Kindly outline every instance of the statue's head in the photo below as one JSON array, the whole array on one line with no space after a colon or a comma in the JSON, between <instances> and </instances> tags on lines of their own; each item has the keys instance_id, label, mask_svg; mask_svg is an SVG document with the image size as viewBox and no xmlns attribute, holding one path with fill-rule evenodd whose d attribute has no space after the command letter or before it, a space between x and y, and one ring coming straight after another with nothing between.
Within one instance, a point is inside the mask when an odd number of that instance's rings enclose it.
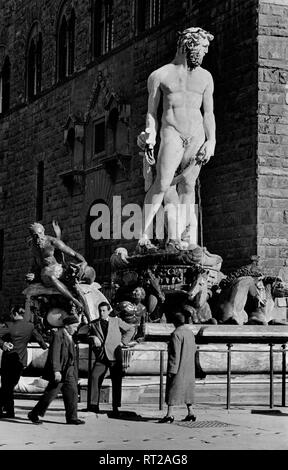
<instances>
[{"instance_id":1,"label":"statue's head","mask_svg":"<svg viewBox=\"0 0 288 470\"><path fill-rule=\"evenodd\" d=\"M202 64L203 59L205 55L208 51L209 43L214 39L213 35L199 27L192 27L186 29L182 32L177 33L179 34L177 45L177 49L178 53L186 55L187 65L190 70Z\"/></svg>"},{"instance_id":2,"label":"statue's head","mask_svg":"<svg viewBox=\"0 0 288 470\"><path fill-rule=\"evenodd\" d=\"M29 228L29 233L30 231L31 238L35 245L36 245L40 247L44 245L46 239L45 230L42 224L36 222L32 224L31 224Z\"/></svg>"},{"instance_id":3,"label":"statue's head","mask_svg":"<svg viewBox=\"0 0 288 470\"><path fill-rule=\"evenodd\" d=\"M140 302L145 299L146 295L145 290L141 287L137 287L133 290L132 294L132 298L137 302Z\"/></svg>"}]
</instances>

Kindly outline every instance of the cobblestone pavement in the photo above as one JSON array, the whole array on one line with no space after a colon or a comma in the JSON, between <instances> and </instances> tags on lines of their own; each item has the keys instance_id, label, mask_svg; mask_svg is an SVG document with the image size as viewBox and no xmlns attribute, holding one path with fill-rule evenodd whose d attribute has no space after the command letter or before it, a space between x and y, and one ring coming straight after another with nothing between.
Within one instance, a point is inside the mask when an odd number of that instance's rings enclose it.
<instances>
[{"instance_id":1,"label":"cobblestone pavement","mask_svg":"<svg viewBox=\"0 0 288 470\"><path fill-rule=\"evenodd\" d=\"M175 407L175 420L173 424L158 424L158 419L165 415L165 411L159 411L156 405L126 405L121 408L121 419L113 419L110 415L110 406L105 404L98 415L85 411L86 403L79 403L79 417L85 419L85 425L77 426L66 425L62 399L53 402L45 417L42 425L36 425L27 420L27 413L35 404L35 400L22 400L16 399L16 418L0 420L0 450L10 450L14 449L23 450L123 450L151 450L155 449L169 451L182 449L197 450L288 450L288 409L278 407L271 410L267 407L248 406L242 407L238 406L228 410L220 406L212 405L197 405L195 409L197 417L196 423L185 423L180 421L186 414L186 407Z\"/></svg>"}]
</instances>

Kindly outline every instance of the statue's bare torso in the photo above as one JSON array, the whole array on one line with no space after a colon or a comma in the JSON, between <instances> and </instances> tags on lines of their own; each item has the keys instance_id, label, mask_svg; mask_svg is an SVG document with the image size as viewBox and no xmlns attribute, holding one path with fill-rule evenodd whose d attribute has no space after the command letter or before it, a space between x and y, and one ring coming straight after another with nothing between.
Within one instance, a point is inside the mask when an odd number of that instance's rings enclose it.
<instances>
[{"instance_id":1,"label":"statue's bare torso","mask_svg":"<svg viewBox=\"0 0 288 470\"><path fill-rule=\"evenodd\" d=\"M34 246L32 250L33 257L34 255L35 260L40 268L43 268L47 266L51 266L57 264L59 264L58 263L55 257L55 248L54 241L55 241L57 245L57 241L54 237L46 236L46 238L45 242L42 247Z\"/></svg>"},{"instance_id":2,"label":"statue's bare torso","mask_svg":"<svg viewBox=\"0 0 288 470\"><path fill-rule=\"evenodd\" d=\"M182 67L171 63L161 68L154 72L155 76L155 82L160 81L160 88L163 94L162 132L171 127L179 132L180 135L186 138L198 136L200 131L204 136L203 117L201 111L203 96L205 89L209 84L209 72L199 67L191 71L188 71Z\"/></svg>"}]
</instances>

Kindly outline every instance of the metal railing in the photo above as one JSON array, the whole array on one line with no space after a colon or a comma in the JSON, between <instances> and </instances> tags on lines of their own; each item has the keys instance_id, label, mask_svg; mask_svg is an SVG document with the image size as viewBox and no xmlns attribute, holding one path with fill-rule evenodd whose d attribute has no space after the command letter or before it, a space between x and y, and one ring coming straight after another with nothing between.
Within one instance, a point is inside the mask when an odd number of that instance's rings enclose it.
<instances>
[{"instance_id":1,"label":"metal railing","mask_svg":"<svg viewBox=\"0 0 288 470\"><path fill-rule=\"evenodd\" d=\"M273 409L274 403L274 353L282 353L282 368L281 375L282 379L281 390L282 399L281 403L284 408L286 405L286 343L281 345L281 349L273 349L274 345L269 342L269 351L265 350L257 350L257 353L265 353L269 352L269 407ZM233 344L227 343L227 350L214 350L213 352L221 353L226 352L227 356L227 363L226 378L227 382L226 393L226 408L230 410L231 402L231 393L232 365L232 353L239 352L243 353L256 352L252 349L233 349ZM155 352L159 353L159 410L163 410L164 380L164 353L167 353L167 349L154 349L145 349L146 352ZM90 405L91 395L91 376L92 354L92 348L89 344L88 375L87 409ZM127 370L129 366L129 359L134 351L139 351L143 352L144 350L139 348L122 348L123 356L123 368ZM207 349L201 349L200 353L211 353L211 350Z\"/></svg>"},{"instance_id":2,"label":"metal railing","mask_svg":"<svg viewBox=\"0 0 288 470\"><path fill-rule=\"evenodd\" d=\"M227 356L227 364L226 377L227 381L226 386L226 408L230 410L231 402L231 381L233 372L232 369L232 353L238 352L241 353L265 353L269 352L269 407L273 409L274 403L274 353L278 354L282 354L281 381L281 406L286 407L286 381L287 349L287 343L283 343L280 349L274 349L275 345L272 343L265 343L269 345L269 350L258 350L256 351L252 349L233 349L233 343L226 343L227 349L221 349L213 350L213 352L220 353L226 352ZM159 410L163 410L164 382L164 353L167 353L167 349L156 349L151 348L147 349L136 348L122 348L123 358L123 369L127 370L130 365L130 359L133 352L153 352L159 353ZM87 396L87 410L91 404L91 382L92 360L92 345L88 344L88 373ZM77 343L76 348L77 360L79 365L79 343ZM211 349L197 349L202 353L211 353ZM28 345L28 348L40 348L40 345Z\"/></svg>"},{"instance_id":3,"label":"metal railing","mask_svg":"<svg viewBox=\"0 0 288 470\"><path fill-rule=\"evenodd\" d=\"M269 407L273 409L274 403L274 353L282 353L282 369L281 373L282 379L282 387L281 389L282 399L281 403L284 408L286 405L286 343L281 345L281 349L277 350L273 349L274 344L270 343L269 344ZM255 350L247 349L236 349L232 350L233 344L229 343L227 345L227 389L226 408L229 409L231 404L231 388L232 366L232 352L242 352L240 353L254 352L255 354ZM257 353L267 353L267 350L257 350ZM210 352L212 351L206 350L202 350L202 352ZM222 351L213 351L216 352L224 352Z\"/></svg>"},{"instance_id":4,"label":"metal railing","mask_svg":"<svg viewBox=\"0 0 288 470\"><path fill-rule=\"evenodd\" d=\"M152 349L145 349L145 353L146 352L155 352L160 354L159 361L159 378L160 376L159 385L159 410L163 410L163 401L164 379L164 352L168 351L165 349L156 349L158 350ZM88 368L87 401L87 409L89 410L91 403L91 382L92 360L92 346L93 345L89 344L88 359ZM141 351L142 353L144 350L142 349L132 347L134 348L122 348L123 362L123 366L124 372L129 366L129 360L133 352Z\"/></svg>"}]
</instances>

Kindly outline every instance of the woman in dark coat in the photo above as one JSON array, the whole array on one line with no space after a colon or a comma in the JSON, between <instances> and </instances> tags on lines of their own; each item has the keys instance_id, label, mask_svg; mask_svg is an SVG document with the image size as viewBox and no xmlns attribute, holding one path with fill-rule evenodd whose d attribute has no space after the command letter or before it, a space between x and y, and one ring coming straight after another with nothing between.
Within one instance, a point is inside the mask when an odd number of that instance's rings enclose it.
<instances>
[{"instance_id":1,"label":"woman in dark coat","mask_svg":"<svg viewBox=\"0 0 288 470\"><path fill-rule=\"evenodd\" d=\"M181 313L175 313L174 324L176 328L172 334L168 347L168 357L165 400L168 406L167 415L158 422L165 423L171 423L174 421L173 410L173 405L180 405L185 403L187 407L188 413L183 421L195 421L196 417L193 412L192 405L194 401L195 385L195 357L196 347L193 333L185 322L185 316Z\"/></svg>"}]
</instances>

